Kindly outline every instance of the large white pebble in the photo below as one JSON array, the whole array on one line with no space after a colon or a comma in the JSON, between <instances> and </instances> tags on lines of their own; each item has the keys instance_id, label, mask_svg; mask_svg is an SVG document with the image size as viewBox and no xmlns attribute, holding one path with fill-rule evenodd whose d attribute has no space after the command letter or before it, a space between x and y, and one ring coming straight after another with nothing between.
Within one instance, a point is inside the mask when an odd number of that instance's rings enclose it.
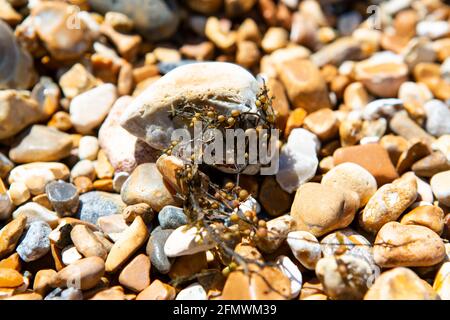
<instances>
[{"instance_id":1,"label":"large white pebble","mask_svg":"<svg viewBox=\"0 0 450 320\"><path fill-rule=\"evenodd\" d=\"M290 298L294 298L299 295L302 287L302 276L301 272L297 266L286 256L282 255L277 258L276 262L278 267L289 280L291 284L291 294Z\"/></svg>"},{"instance_id":2,"label":"large white pebble","mask_svg":"<svg viewBox=\"0 0 450 320\"><path fill-rule=\"evenodd\" d=\"M206 251L215 247L215 243L211 240L206 230L200 230L196 227L188 228L188 230L186 226L181 226L171 233L166 242L164 246L164 251L167 257L175 257L179 256L190 255L201 252Z\"/></svg>"}]
</instances>

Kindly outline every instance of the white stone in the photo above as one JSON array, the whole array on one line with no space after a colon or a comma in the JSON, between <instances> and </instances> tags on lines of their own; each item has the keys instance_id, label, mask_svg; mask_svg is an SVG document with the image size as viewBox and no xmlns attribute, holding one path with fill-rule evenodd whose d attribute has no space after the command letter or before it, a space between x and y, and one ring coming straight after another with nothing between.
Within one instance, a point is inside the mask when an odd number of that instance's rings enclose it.
<instances>
[{"instance_id":1,"label":"white stone","mask_svg":"<svg viewBox=\"0 0 450 320\"><path fill-rule=\"evenodd\" d=\"M0 194L0 220L4 220L9 219L14 206L8 194L9 193L4 193Z\"/></svg>"},{"instance_id":2,"label":"white stone","mask_svg":"<svg viewBox=\"0 0 450 320\"><path fill-rule=\"evenodd\" d=\"M21 215L25 215L27 218L27 225L29 225L33 222L38 221L43 221L49 224L52 228L58 225L59 218L55 212L51 211L35 202L29 202L24 205L18 208L14 211L12 215L14 219Z\"/></svg>"},{"instance_id":3,"label":"white stone","mask_svg":"<svg viewBox=\"0 0 450 320\"><path fill-rule=\"evenodd\" d=\"M87 134L91 132L101 124L110 110L117 97L116 87L112 84L106 83L79 95L72 100L70 106L70 115L71 121L77 131L84 134Z\"/></svg>"},{"instance_id":4,"label":"white stone","mask_svg":"<svg viewBox=\"0 0 450 320\"><path fill-rule=\"evenodd\" d=\"M238 209L243 215L246 211L255 211L257 214L260 213L261 209L261 207L257 200L251 196L249 196L248 199L241 203Z\"/></svg>"},{"instance_id":5,"label":"white stone","mask_svg":"<svg viewBox=\"0 0 450 320\"><path fill-rule=\"evenodd\" d=\"M94 180L96 174L95 169L94 163L90 160L82 160L78 162L73 166L73 167L70 174L71 175L71 179L75 179L77 177L84 176L89 178L92 180Z\"/></svg>"},{"instance_id":6,"label":"white stone","mask_svg":"<svg viewBox=\"0 0 450 320\"><path fill-rule=\"evenodd\" d=\"M22 204L27 201L30 197L31 196L29 191L28 188L25 183L21 182L13 182L10 186L8 192L9 195L14 205L17 206Z\"/></svg>"},{"instance_id":7,"label":"white stone","mask_svg":"<svg viewBox=\"0 0 450 320\"><path fill-rule=\"evenodd\" d=\"M441 101L436 99L434 99L427 102L424 106L425 111L427 116L426 126L426 130L431 134L438 137L446 134L450 134L450 109L448 105Z\"/></svg>"},{"instance_id":8,"label":"white stone","mask_svg":"<svg viewBox=\"0 0 450 320\"><path fill-rule=\"evenodd\" d=\"M123 185L130 175L129 173L125 172L117 172L114 174L113 181L113 189L119 194Z\"/></svg>"},{"instance_id":9,"label":"white stone","mask_svg":"<svg viewBox=\"0 0 450 320\"><path fill-rule=\"evenodd\" d=\"M138 164L149 162L156 162L158 152L143 141L131 134L120 125L120 118L128 106L134 99L129 96L122 96L116 101L100 129L98 134L100 146L107 156L109 161L116 171L121 172L126 172L131 173Z\"/></svg>"},{"instance_id":10,"label":"white stone","mask_svg":"<svg viewBox=\"0 0 450 320\"><path fill-rule=\"evenodd\" d=\"M301 128L292 130L287 142L281 149L279 160L279 169L276 178L277 181L284 191L291 193L298 189L298 187L307 182L314 177L318 166L317 152L320 147L320 143L317 137L313 133Z\"/></svg>"},{"instance_id":11,"label":"white stone","mask_svg":"<svg viewBox=\"0 0 450 320\"><path fill-rule=\"evenodd\" d=\"M90 160L96 160L99 149L99 145L98 140L96 137L92 136L83 136L80 140L79 142L78 153L79 158L83 160L85 159Z\"/></svg>"},{"instance_id":12,"label":"white stone","mask_svg":"<svg viewBox=\"0 0 450 320\"><path fill-rule=\"evenodd\" d=\"M15 167L10 173L8 180L10 184L17 182L21 182L26 185L32 195L38 195L45 192L45 185L50 182L59 179L66 180L69 175L69 170L65 164L54 162L36 162Z\"/></svg>"},{"instance_id":13,"label":"white stone","mask_svg":"<svg viewBox=\"0 0 450 320\"><path fill-rule=\"evenodd\" d=\"M171 233L166 242L164 246L164 251L167 257L175 257L179 256L190 255L201 252L206 251L215 247L215 243L210 239L208 234L206 230L200 230L196 227L189 228L188 230L186 226L181 226Z\"/></svg>"},{"instance_id":14,"label":"white stone","mask_svg":"<svg viewBox=\"0 0 450 320\"><path fill-rule=\"evenodd\" d=\"M417 188L419 197L421 201L424 201L429 203L433 203L434 199L432 189L429 183L428 183L424 180L416 176L415 176L417 184Z\"/></svg>"},{"instance_id":15,"label":"white stone","mask_svg":"<svg viewBox=\"0 0 450 320\"><path fill-rule=\"evenodd\" d=\"M441 151L447 158L449 162L450 160L450 135L444 135L440 137L437 140L432 143L432 149L435 151Z\"/></svg>"},{"instance_id":16,"label":"white stone","mask_svg":"<svg viewBox=\"0 0 450 320\"><path fill-rule=\"evenodd\" d=\"M450 24L446 21L434 21L428 20L426 21L420 21L416 26L416 31L418 36L429 37L427 38L436 39L442 37L450 33Z\"/></svg>"},{"instance_id":17,"label":"white stone","mask_svg":"<svg viewBox=\"0 0 450 320\"><path fill-rule=\"evenodd\" d=\"M450 206L450 170L446 171L444 171L434 175L431 179L430 182L432 190L434 194L439 201L439 203L443 204L446 206Z\"/></svg>"},{"instance_id":18,"label":"white stone","mask_svg":"<svg viewBox=\"0 0 450 320\"><path fill-rule=\"evenodd\" d=\"M321 247L316 237L310 233L305 231L293 231L288 234L287 238L287 242L295 257L304 267L310 270L314 270L317 263L321 258L322 254Z\"/></svg>"},{"instance_id":19,"label":"white stone","mask_svg":"<svg viewBox=\"0 0 450 320\"><path fill-rule=\"evenodd\" d=\"M69 265L83 258L83 257L78 251L75 246L71 245L63 249L61 253L62 261L65 265Z\"/></svg>"},{"instance_id":20,"label":"white stone","mask_svg":"<svg viewBox=\"0 0 450 320\"><path fill-rule=\"evenodd\" d=\"M255 103L259 87L257 80L246 70L238 65L222 62L207 62L184 65L176 68L151 85L129 105L121 119L122 126L136 136L144 140L152 147L161 150L168 146L171 140L171 135L176 126L169 117L169 112L172 106L176 106L181 103L203 103L215 107L221 113L230 113L233 108L242 111L256 110Z\"/></svg>"},{"instance_id":21,"label":"white stone","mask_svg":"<svg viewBox=\"0 0 450 320\"><path fill-rule=\"evenodd\" d=\"M397 111L401 109L403 104L402 100L394 98L389 98L385 99L379 99L372 101L364 108L362 117L366 120L375 120L385 116L393 116Z\"/></svg>"},{"instance_id":22,"label":"white stone","mask_svg":"<svg viewBox=\"0 0 450 320\"><path fill-rule=\"evenodd\" d=\"M190 285L179 292L175 300L207 300L207 294L205 290L200 284L196 282Z\"/></svg>"},{"instance_id":23,"label":"white stone","mask_svg":"<svg viewBox=\"0 0 450 320\"><path fill-rule=\"evenodd\" d=\"M286 256L282 255L277 258L276 262L278 267L289 280L291 284L291 293L290 298L293 299L299 295L302 287L302 276L301 272L297 266Z\"/></svg>"}]
</instances>

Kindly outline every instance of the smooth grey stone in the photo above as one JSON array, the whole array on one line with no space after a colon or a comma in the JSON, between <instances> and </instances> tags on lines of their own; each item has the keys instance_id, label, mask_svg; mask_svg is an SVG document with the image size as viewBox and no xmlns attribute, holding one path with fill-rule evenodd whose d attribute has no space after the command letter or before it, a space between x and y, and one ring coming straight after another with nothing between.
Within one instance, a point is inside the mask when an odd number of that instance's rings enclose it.
<instances>
[{"instance_id":1,"label":"smooth grey stone","mask_svg":"<svg viewBox=\"0 0 450 320\"><path fill-rule=\"evenodd\" d=\"M172 262L166 255L164 252L164 246L167 239L174 230L170 229L166 229L164 230L160 227L156 227L152 232L146 247L146 252L149 256L151 261L151 265L155 267L159 272L163 274L167 274L170 270Z\"/></svg>"},{"instance_id":2,"label":"smooth grey stone","mask_svg":"<svg viewBox=\"0 0 450 320\"><path fill-rule=\"evenodd\" d=\"M156 41L168 38L172 36L178 28L179 20L178 7L175 0L89 0L92 9L101 13L104 14L109 11L121 12L129 17L134 23L135 28L148 40L152 41Z\"/></svg>"},{"instance_id":3,"label":"smooth grey stone","mask_svg":"<svg viewBox=\"0 0 450 320\"><path fill-rule=\"evenodd\" d=\"M46 192L47 196L53 207L57 213L61 217L72 216L76 214L78 208L79 202L79 197L78 192L76 188L73 184L69 183L60 180L51 182L46 185Z\"/></svg>"},{"instance_id":4,"label":"smooth grey stone","mask_svg":"<svg viewBox=\"0 0 450 320\"><path fill-rule=\"evenodd\" d=\"M62 289L60 288L56 288L47 295L44 300L83 300L83 295L81 290L73 288Z\"/></svg>"},{"instance_id":5,"label":"smooth grey stone","mask_svg":"<svg viewBox=\"0 0 450 320\"><path fill-rule=\"evenodd\" d=\"M36 221L31 223L22 240L16 250L20 257L23 261L28 262L34 261L39 259L48 253L50 249L50 243L49 236L52 230L49 225L45 222L41 221Z\"/></svg>"},{"instance_id":6,"label":"smooth grey stone","mask_svg":"<svg viewBox=\"0 0 450 320\"><path fill-rule=\"evenodd\" d=\"M443 135L450 134L450 107L442 101L434 99L425 103L424 107L427 117L426 124L426 128L429 133L437 137L439 137Z\"/></svg>"},{"instance_id":7,"label":"smooth grey stone","mask_svg":"<svg viewBox=\"0 0 450 320\"><path fill-rule=\"evenodd\" d=\"M87 193L83 194L79 197L80 202L78 211L77 215L79 218L81 220L89 222L93 224L97 224L98 218L122 213L126 206L123 202L120 195L99 191L92 191Z\"/></svg>"},{"instance_id":8,"label":"smooth grey stone","mask_svg":"<svg viewBox=\"0 0 450 320\"><path fill-rule=\"evenodd\" d=\"M159 223L162 229L175 229L179 227L188 223L188 220L182 208L174 207L176 206L172 206L168 205L170 206L166 206L158 213L158 217Z\"/></svg>"}]
</instances>

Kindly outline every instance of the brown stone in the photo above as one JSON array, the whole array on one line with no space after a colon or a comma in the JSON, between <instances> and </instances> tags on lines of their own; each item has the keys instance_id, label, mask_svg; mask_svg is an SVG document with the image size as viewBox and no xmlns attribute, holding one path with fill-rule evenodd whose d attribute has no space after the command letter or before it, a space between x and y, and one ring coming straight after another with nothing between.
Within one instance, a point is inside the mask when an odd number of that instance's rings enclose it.
<instances>
[{"instance_id":1,"label":"brown stone","mask_svg":"<svg viewBox=\"0 0 450 320\"><path fill-rule=\"evenodd\" d=\"M118 240L114 245L108 255L105 265L107 272L113 272L117 271L119 267L123 265L146 241L149 235L147 227L143 221L141 217L137 216L129 228L124 231L121 236Z\"/></svg>"},{"instance_id":2,"label":"brown stone","mask_svg":"<svg viewBox=\"0 0 450 320\"><path fill-rule=\"evenodd\" d=\"M404 138L403 137L390 134L383 136L380 140L380 144L388 153L392 163L397 164L400 157L403 152L407 150L408 146L408 141Z\"/></svg>"},{"instance_id":3,"label":"brown stone","mask_svg":"<svg viewBox=\"0 0 450 320\"><path fill-rule=\"evenodd\" d=\"M20 215L15 219L13 220L0 230L0 258L4 258L10 254L14 251L19 240L25 228L27 219L25 215Z\"/></svg>"},{"instance_id":4,"label":"brown stone","mask_svg":"<svg viewBox=\"0 0 450 320\"><path fill-rule=\"evenodd\" d=\"M277 69L278 74L286 89L289 98L294 108L303 108L308 112L312 112L324 108L331 108L326 83L319 69L310 60L304 59L294 59L285 61L278 66Z\"/></svg>"},{"instance_id":5,"label":"brown stone","mask_svg":"<svg viewBox=\"0 0 450 320\"><path fill-rule=\"evenodd\" d=\"M331 109L321 109L310 114L305 118L304 123L305 128L317 135L319 139L323 141L328 140L334 137L338 134L339 124L337 117Z\"/></svg>"},{"instance_id":6,"label":"brown stone","mask_svg":"<svg viewBox=\"0 0 450 320\"><path fill-rule=\"evenodd\" d=\"M16 271L20 272L21 268L21 262L18 254L17 253L13 253L13 254L6 258L2 260L0 260L0 268L4 268L16 270Z\"/></svg>"},{"instance_id":7,"label":"brown stone","mask_svg":"<svg viewBox=\"0 0 450 320\"><path fill-rule=\"evenodd\" d=\"M411 270L407 268L400 267L382 273L365 295L364 300L437 300L437 294L434 292L432 287L425 281L420 278Z\"/></svg>"},{"instance_id":8,"label":"brown stone","mask_svg":"<svg viewBox=\"0 0 450 320\"><path fill-rule=\"evenodd\" d=\"M450 170L450 163L444 153L440 151L436 151L414 163L412 166L412 170L419 176L424 177L431 177L440 172Z\"/></svg>"},{"instance_id":9,"label":"brown stone","mask_svg":"<svg viewBox=\"0 0 450 320\"><path fill-rule=\"evenodd\" d=\"M66 267L58 272L54 285L58 287L70 287L79 288L82 290L87 290L92 288L96 286L100 281L101 277L103 277L105 270L105 265L104 261L100 258L96 257L89 257L77 261Z\"/></svg>"},{"instance_id":10,"label":"brown stone","mask_svg":"<svg viewBox=\"0 0 450 320\"><path fill-rule=\"evenodd\" d=\"M0 288L15 288L20 286L24 281L24 279L21 274L17 271L13 269L5 268L0 268Z\"/></svg>"},{"instance_id":11,"label":"brown stone","mask_svg":"<svg viewBox=\"0 0 450 320\"><path fill-rule=\"evenodd\" d=\"M74 226L70 234L73 243L79 252L85 257L98 257L104 260L106 259L108 253L106 249L102 244L97 238L92 230L86 226L80 224Z\"/></svg>"},{"instance_id":12,"label":"brown stone","mask_svg":"<svg viewBox=\"0 0 450 320\"><path fill-rule=\"evenodd\" d=\"M392 267L422 267L435 265L443 260L445 256L445 248L442 239L433 231L426 227L415 225L404 225L397 222L389 222L382 227L375 240L374 255L375 262L380 266L385 268Z\"/></svg>"},{"instance_id":13,"label":"brown stone","mask_svg":"<svg viewBox=\"0 0 450 320\"><path fill-rule=\"evenodd\" d=\"M333 156L335 165L337 165L346 162L352 162L360 165L372 174L377 181L378 186L381 186L392 181L399 177L392 163L386 150L378 144L368 144L366 145L360 145L341 148L336 150Z\"/></svg>"},{"instance_id":14,"label":"brown stone","mask_svg":"<svg viewBox=\"0 0 450 320\"><path fill-rule=\"evenodd\" d=\"M43 296L44 296L52 290L52 286L55 281L57 276L57 272L55 270L51 269L44 269L38 271L35 276L33 286L33 290L37 293Z\"/></svg>"},{"instance_id":15,"label":"brown stone","mask_svg":"<svg viewBox=\"0 0 450 320\"><path fill-rule=\"evenodd\" d=\"M421 127L408 116L407 111L403 110L396 113L392 118L389 123L389 125L392 131L408 140L416 139L421 140L428 144L430 144L435 140L434 137L429 134Z\"/></svg>"},{"instance_id":16,"label":"brown stone","mask_svg":"<svg viewBox=\"0 0 450 320\"><path fill-rule=\"evenodd\" d=\"M417 161L427 156L431 153L431 149L426 143L421 141L417 141L409 145L408 149L403 152L399 158L397 163L396 170L400 175L411 169L412 165Z\"/></svg>"},{"instance_id":17,"label":"brown stone","mask_svg":"<svg viewBox=\"0 0 450 320\"><path fill-rule=\"evenodd\" d=\"M292 111L291 111L287 120L284 133L285 137L288 137L293 129L298 128L302 126L307 115L307 112L302 108L298 108Z\"/></svg>"},{"instance_id":18,"label":"brown stone","mask_svg":"<svg viewBox=\"0 0 450 320\"><path fill-rule=\"evenodd\" d=\"M266 84L269 91L270 96L274 98L272 105L276 115L276 123L277 127L281 130L285 130L287 120L289 116L290 108L288 99L283 86L277 79L273 78L269 78Z\"/></svg>"},{"instance_id":19,"label":"brown stone","mask_svg":"<svg viewBox=\"0 0 450 320\"><path fill-rule=\"evenodd\" d=\"M259 62L261 54L257 45L257 44L251 41L242 41L237 44L236 60L237 64L249 69L255 66Z\"/></svg>"},{"instance_id":20,"label":"brown stone","mask_svg":"<svg viewBox=\"0 0 450 320\"><path fill-rule=\"evenodd\" d=\"M287 300L290 294L290 280L277 268L266 266L268 267L261 268L254 265L249 265L249 267L255 271L247 275L241 270L234 271L229 275L222 292L221 298L224 300Z\"/></svg>"},{"instance_id":21,"label":"brown stone","mask_svg":"<svg viewBox=\"0 0 450 320\"><path fill-rule=\"evenodd\" d=\"M212 42L208 41L205 41L198 44L187 44L183 45L180 49L180 53L189 59L193 59L199 61L205 61L210 60L213 58L214 54L214 46Z\"/></svg>"},{"instance_id":22,"label":"brown stone","mask_svg":"<svg viewBox=\"0 0 450 320\"><path fill-rule=\"evenodd\" d=\"M428 205L420 206L415 208L403 216L400 222L405 225L419 225L427 227L435 232L440 235L443 231L444 227L444 211L440 207Z\"/></svg>"},{"instance_id":23,"label":"brown stone","mask_svg":"<svg viewBox=\"0 0 450 320\"><path fill-rule=\"evenodd\" d=\"M269 215L274 216L278 216L285 213L289 212L292 200L291 195L283 190L277 182L274 177L266 177L261 185L261 189L259 195L259 200L262 205Z\"/></svg>"},{"instance_id":24,"label":"brown stone","mask_svg":"<svg viewBox=\"0 0 450 320\"><path fill-rule=\"evenodd\" d=\"M107 288L96 293L88 300L125 300L126 298L124 291L124 289L120 286L115 286L111 288Z\"/></svg>"},{"instance_id":25,"label":"brown stone","mask_svg":"<svg viewBox=\"0 0 450 320\"><path fill-rule=\"evenodd\" d=\"M119 283L125 287L135 292L141 292L150 285L150 270L151 266L149 257L144 254L139 254L126 265L121 272L119 276Z\"/></svg>"},{"instance_id":26,"label":"brown stone","mask_svg":"<svg viewBox=\"0 0 450 320\"><path fill-rule=\"evenodd\" d=\"M352 222L359 205L359 197L355 192L330 186L325 186L318 183L313 183L309 182L299 187L296 193L290 214L295 219L297 231L298 230L311 232L314 236L319 237L332 231L346 227Z\"/></svg>"},{"instance_id":27,"label":"brown stone","mask_svg":"<svg viewBox=\"0 0 450 320\"><path fill-rule=\"evenodd\" d=\"M174 300L176 293L175 288L158 280L152 282L150 286L145 289L141 292L139 294L136 298L136 300Z\"/></svg>"},{"instance_id":28,"label":"brown stone","mask_svg":"<svg viewBox=\"0 0 450 320\"><path fill-rule=\"evenodd\" d=\"M202 270L208 268L208 266L205 252L200 252L195 254L177 257L175 261L172 265L169 273L168 274L171 279L178 279L187 278L194 275L198 273Z\"/></svg>"}]
</instances>

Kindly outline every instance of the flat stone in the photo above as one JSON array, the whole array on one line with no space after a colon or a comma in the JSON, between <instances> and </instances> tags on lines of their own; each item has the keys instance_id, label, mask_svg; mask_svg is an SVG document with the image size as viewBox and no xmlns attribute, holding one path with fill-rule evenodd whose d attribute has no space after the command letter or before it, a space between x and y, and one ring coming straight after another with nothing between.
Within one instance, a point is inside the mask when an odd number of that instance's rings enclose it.
<instances>
[{"instance_id":1,"label":"flat stone","mask_svg":"<svg viewBox=\"0 0 450 320\"><path fill-rule=\"evenodd\" d=\"M160 150L166 147L170 142L175 125L169 117L170 106L193 103L215 106L220 113L229 114L232 109L247 111L254 109L256 97L259 89L258 81L247 71L237 65L220 62L204 62L184 65L173 70L151 85L130 104L121 119L121 125L131 133L144 140L151 146ZM214 91L214 98L210 95Z\"/></svg>"},{"instance_id":2,"label":"flat stone","mask_svg":"<svg viewBox=\"0 0 450 320\"><path fill-rule=\"evenodd\" d=\"M208 264L206 254L206 252L199 252L199 253L177 257L172 265L169 273L168 274L170 278L174 280L179 279L188 278L200 273L204 269L208 269Z\"/></svg>"},{"instance_id":3,"label":"flat stone","mask_svg":"<svg viewBox=\"0 0 450 320\"><path fill-rule=\"evenodd\" d=\"M105 266L107 272L114 272L126 262L145 242L148 238L149 235L147 227L140 216L136 218L129 228L124 231L119 239L115 243L111 249L106 260Z\"/></svg>"},{"instance_id":4,"label":"flat stone","mask_svg":"<svg viewBox=\"0 0 450 320\"><path fill-rule=\"evenodd\" d=\"M148 163L140 165L134 170L121 189L122 200L129 205L141 203L146 203L150 205L152 209L158 212L166 205L174 205L176 202L174 197L171 192L164 183L162 176L154 163Z\"/></svg>"},{"instance_id":5,"label":"flat stone","mask_svg":"<svg viewBox=\"0 0 450 320\"><path fill-rule=\"evenodd\" d=\"M26 216L21 216L15 219L10 222L0 230L0 258L3 258L14 252L17 244L26 226L27 219Z\"/></svg>"},{"instance_id":6,"label":"flat stone","mask_svg":"<svg viewBox=\"0 0 450 320\"><path fill-rule=\"evenodd\" d=\"M168 238L173 231L174 230L168 229L164 230L160 227L156 227L152 232L146 247L146 252L150 257L152 266L154 266L160 273L165 274L169 272L171 268L171 261L167 256L164 251L164 246Z\"/></svg>"},{"instance_id":7,"label":"flat stone","mask_svg":"<svg viewBox=\"0 0 450 320\"><path fill-rule=\"evenodd\" d=\"M323 185L316 183L306 183L297 190L291 210L291 216L295 219L297 230L308 231L317 237L328 233L334 230L346 227L352 222L359 205L359 197L355 192L347 190Z\"/></svg>"},{"instance_id":8,"label":"flat stone","mask_svg":"<svg viewBox=\"0 0 450 320\"><path fill-rule=\"evenodd\" d=\"M129 104L133 101L132 97L126 96L122 96L117 100L100 128L98 135L99 143L102 149L105 153L109 161L116 171L131 173L140 163L156 162L158 156L158 152L146 143L135 136L131 134L120 125L120 118L125 111Z\"/></svg>"},{"instance_id":9,"label":"flat stone","mask_svg":"<svg viewBox=\"0 0 450 320\"><path fill-rule=\"evenodd\" d=\"M44 119L46 115L41 111L37 102L21 92L14 90L2 90L0 93L0 109L2 116L0 120L1 127L0 134L0 139L10 138L31 124L36 123Z\"/></svg>"},{"instance_id":10,"label":"flat stone","mask_svg":"<svg viewBox=\"0 0 450 320\"><path fill-rule=\"evenodd\" d=\"M437 174L432 177L430 183L434 194L439 201L441 203L447 206L450 206L450 170L446 170L448 171L441 172Z\"/></svg>"},{"instance_id":11,"label":"flat stone","mask_svg":"<svg viewBox=\"0 0 450 320\"><path fill-rule=\"evenodd\" d=\"M101 125L101 124L106 117L117 97L116 87L112 84L106 83L83 93L77 96L71 101L70 110L71 121L77 131L84 134L88 134Z\"/></svg>"},{"instance_id":12,"label":"flat stone","mask_svg":"<svg viewBox=\"0 0 450 320\"><path fill-rule=\"evenodd\" d=\"M0 260L0 268L3 268L12 269L20 272L21 268L21 262L18 254L17 253L13 253L8 257L4 259Z\"/></svg>"},{"instance_id":13,"label":"flat stone","mask_svg":"<svg viewBox=\"0 0 450 320\"><path fill-rule=\"evenodd\" d=\"M364 297L364 300L437 300L438 298L432 287L425 281L424 281L411 270L407 268L399 267L382 273L369 290Z\"/></svg>"},{"instance_id":14,"label":"flat stone","mask_svg":"<svg viewBox=\"0 0 450 320\"><path fill-rule=\"evenodd\" d=\"M100 258L96 257L90 257L79 260L59 271L55 280L54 285L63 288L72 288L77 289L86 290L90 289L94 287L99 283L105 272L105 265L104 261Z\"/></svg>"},{"instance_id":15,"label":"flat stone","mask_svg":"<svg viewBox=\"0 0 450 320\"><path fill-rule=\"evenodd\" d=\"M135 292L141 292L150 285L150 266L151 268L150 259L145 254L140 254L128 263L121 272L119 276L119 283L125 287Z\"/></svg>"},{"instance_id":16,"label":"flat stone","mask_svg":"<svg viewBox=\"0 0 450 320\"><path fill-rule=\"evenodd\" d=\"M158 220L160 225L162 229L176 229L181 226L186 225L188 222L187 218L182 208L171 206L165 206L158 214Z\"/></svg>"},{"instance_id":17,"label":"flat stone","mask_svg":"<svg viewBox=\"0 0 450 320\"><path fill-rule=\"evenodd\" d=\"M366 144L368 145L349 146L351 147L340 148L335 151L333 155L334 164L338 165L345 162L351 162L359 165L371 173L377 181L378 186L381 186L392 181L398 177L398 175L392 163L386 150L378 144Z\"/></svg>"},{"instance_id":18,"label":"flat stone","mask_svg":"<svg viewBox=\"0 0 450 320\"><path fill-rule=\"evenodd\" d=\"M366 231L374 233L378 232L382 226L388 222L397 220L400 216L417 198L417 183L414 177L406 175L390 184L387 184L378 189L368 202L359 220L361 225Z\"/></svg>"},{"instance_id":19,"label":"flat stone","mask_svg":"<svg viewBox=\"0 0 450 320\"><path fill-rule=\"evenodd\" d=\"M69 265L84 258L83 256L77 249L74 245L70 245L70 246L64 248L61 252L61 259L64 264L65 265Z\"/></svg>"},{"instance_id":20,"label":"flat stone","mask_svg":"<svg viewBox=\"0 0 450 320\"><path fill-rule=\"evenodd\" d=\"M79 201L79 197L78 192L76 188L73 184L69 183L60 180L51 182L46 185L46 193L48 198L56 212L60 217L69 216L75 215L78 209Z\"/></svg>"},{"instance_id":21,"label":"flat stone","mask_svg":"<svg viewBox=\"0 0 450 320\"><path fill-rule=\"evenodd\" d=\"M128 228L128 226L122 214L115 214L117 215L113 215L101 217L97 220L97 223L104 234L105 234L112 238L120 237L120 234ZM133 219L134 220L129 222L131 223L135 220Z\"/></svg>"},{"instance_id":22,"label":"flat stone","mask_svg":"<svg viewBox=\"0 0 450 320\"><path fill-rule=\"evenodd\" d=\"M382 267L418 267L431 266L435 265L443 260L445 256L445 248L442 239L433 231L426 227L415 225L404 225L397 222L389 222L382 227L375 240L374 254L375 262Z\"/></svg>"},{"instance_id":23,"label":"flat stone","mask_svg":"<svg viewBox=\"0 0 450 320\"><path fill-rule=\"evenodd\" d=\"M72 146L72 140L69 135L58 130L57 129L41 125L34 125L19 141L10 151L9 154L10 159L18 163L41 162L46 162L57 161L69 156Z\"/></svg>"},{"instance_id":24,"label":"flat stone","mask_svg":"<svg viewBox=\"0 0 450 320\"><path fill-rule=\"evenodd\" d=\"M87 192L83 194L79 197L80 201L79 209L77 215L81 220L89 222L93 224L97 224L97 220L101 217L106 216L117 214L121 214L126 206L122 201L120 195L98 191Z\"/></svg>"},{"instance_id":25,"label":"flat stone","mask_svg":"<svg viewBox=\"0 0 450 320\"><path fill-rule=\"evenodd\" d=\"M17 248L17 252L23 261L28 262L34 261L39 259L45 255L50 251L50 244L49 235L52 231L50 227L46 222L42 221L37 221L31 223L23 238Z\"/></svg>"},{"instance_id":26,"label":"flat stone","mask_svg":"<svg viewBox=\"0 0 450 320\"><path fill-rule=\"evenodd\" d=\"M157 0L146 1L138 0L125 0L115 1L109 0L105 1L95 0L89 0L89 3L94 10L104 14L111 11L115 12L119 12L124 14L133 21L135 28L150 41L156 41L168 38L174 34L178 26L179 20L177 5L175 1L171 0L167 1Z\"/></svg>"}]
</instances>

